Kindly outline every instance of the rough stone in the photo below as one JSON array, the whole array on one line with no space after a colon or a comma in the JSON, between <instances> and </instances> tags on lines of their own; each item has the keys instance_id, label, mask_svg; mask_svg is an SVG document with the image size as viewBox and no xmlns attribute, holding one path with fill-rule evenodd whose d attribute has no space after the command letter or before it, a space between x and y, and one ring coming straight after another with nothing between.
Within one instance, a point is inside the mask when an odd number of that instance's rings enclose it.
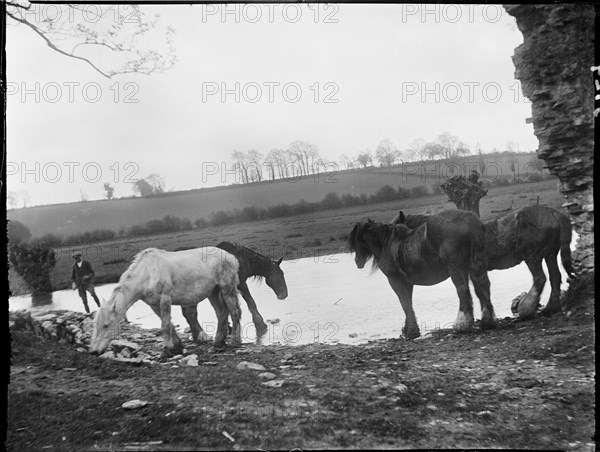
<instances>
[{"instance_id":1,"label":"rough stone","mask_svg":"<svg viewBox=\"0 0 600 452\"><path fill-rule=\"evenodd\" d=\"M143 407L149 404L148 403L147 401L139 400L140 399L135 399L130 401L129 401L122 404L122 408L125 409L135 409Z\"/></svg>"},{"instance_id":2,"label":"rough stone","mask_svg":"<svg viewBox=\"0 0 600 452\"><path fill-rule=\"evenodd\" d=\"M246 369L263 371L267 369L262 365L246 361L242 361L235 367L238 369L242 370Z\"/></svg>"},{"instance_id":3,"label":"rough stone","mask_svg":"<svg viewBox=\"0 0 600 452\"><path fill-rule=\"evenodd\" d=\"M285 382L285 380L269 380L271 381L263 382L262 385L264 386L278 388L282 386Z\"/></svg>"},{"instance_id":4,"label":"rough stone","mask_svg":"<svg viewBox=\"0 0 600 452\"><path fill-rule=\"evenodd\" d=\"M594 64L594 6L590 4L551 4L541 5L529 4L525 5L504 5L507 12L516 18L517 25L523 34L524 42L516 48L513 60L516 68L515 77L521 81L523 94L532 101L532 120L535 134L539 141L538 156L544 160L549 171L558 176L560 181L560 190L566 197L565 207L568 211L573 225L579 236L574 255L574 266L577 274L594 273L594 205L593 201L594 135L594 82L591 68Z\"/></svg>"},{"instance_id":5,"label":"rough stone","mask_svg":"<svg viewBox=\"0 0 600 452\"><path fill-rule=\"evenodd\" d=\"M269 372L264 372L259 374L258 373L258 377L263 379L270 380L274 379L278 376L276 374Z\"/></svg>"},{"instance_id":6,"label":"rough stone","mask_svg":"<svg viewBox=\"0 0 600 452\"><path fill-rule=\"evenodd\" d=\"M193 354L195 355L190 355L185 357L180 360L180 364L195 367L199 365L197 355Z\"/></svg>"}]
</instances>

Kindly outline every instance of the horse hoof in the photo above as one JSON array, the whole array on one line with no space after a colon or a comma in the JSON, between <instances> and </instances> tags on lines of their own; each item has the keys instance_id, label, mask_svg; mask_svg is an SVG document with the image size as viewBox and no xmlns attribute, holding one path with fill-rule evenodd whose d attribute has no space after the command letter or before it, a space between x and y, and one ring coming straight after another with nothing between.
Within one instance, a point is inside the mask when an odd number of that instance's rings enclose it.
<instances>
[{"instance_id":1,"label":"horse hoof","mask_svg":"<svg viewBox=\"0 0 600 452\"><path fill-rule=\"evenodd\" d=\"M453 325L454 330L458 332L464 332L468 331L472 329L474 325L474 321L473 316L465 313L460 310Z\"/></svg>"},{"instance_id":2,"label":"horse hoof","mask_svg":"<svg viewBox=\"0 0 600 452\"><path fill-rule=\"evenodd\" d=\"M482 319L481 323L481 327L483 330L496 329L498 325L497 322L496 318L493 316L483 316Z\"/></svg>"},{"instance_id":3,"label":"horse hoof","mask_svg":"<svg viewBox=\"0 0 600 452\"><path fill-rule=\"evenodd\" d=\"M415 328L406 329L408 328L403 328L401 337L403 336L408 340L413 340L421 336L420 331L417 326L416 330Z\"/></svg>"},{"instance_id":4,"label":"horse hoof","mask_svg":"<svg viewBox=\"0 0 600 452\"><path fill-rule=\"evenodd\" d=\"M195 341L195 342L200 343L211 342L213 337L204 332L200 332L198 335L198 336Z\"/></svg>"},{"instance_id":5,"label":"horse hoof","mask_svg":"<svg viewBox=\"0 0 600 452\"><path fill-rule=\"evenodd\" d=\"M543 309L539 312L544 316L549 316L558 313L562 312L561 308L557 307L552 307L548 306Z\"/></svg>"},{"instance_id":6,"label":"horse hoof","mask_svg":"<svg viewBox=\"0 0 600 452\"><path fill-rule=\"evenodd\" d=\"M268 333L268 328L265 324L264 329L263 327L259 328L256 329L256 334L257 338L261 338L266 335L267 331Z\"/></svg>"}]
</instances>

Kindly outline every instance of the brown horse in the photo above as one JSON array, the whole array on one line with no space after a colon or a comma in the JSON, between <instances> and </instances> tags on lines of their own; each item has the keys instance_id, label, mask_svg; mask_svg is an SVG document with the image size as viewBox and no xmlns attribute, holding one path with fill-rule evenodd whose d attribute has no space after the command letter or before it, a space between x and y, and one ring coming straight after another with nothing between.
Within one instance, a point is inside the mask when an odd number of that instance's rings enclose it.
<instances>
[{"instance_id":1,"label":"brown horse","mask_svg":"<svg viewBox=\"0 0 600 452\"><path fill-rule=\"evenodd\" d=\"M526 296L513 307L513 312L518 312L520 318L530 318L535 315L546 280L542 266L542 260L545 260L550 277L551 291L549 302L541 312L546 315L561 311L560 298L561 275L557 262L557 255L560 250L562 263L567 273L571 276L573 272L570 247L572 228L568 217L554 209L536 204L523 207L498 217L485 223L486 243L486 250L488 262L487 270L504 269L513 267L525 261L533 277L533 284ZM391 223L402 224L412 228L428 223L431 216L425 215L405 215L401 210L398 215Z\"/></svg>"},{"instance_id":2,"label":"brown horse","mask_svg":"<svg viewBox=\"0 0 600 452\"><path fill-rule=\"evenodd\" d=\"M482 313L482 328L496 328L496 320L490 297L490 283L487 275L485 249L485 237L483 225L477 216L469 211L447 210L432 216L427 223L413 229L401 224L395 225L374 222L370 220L355 224L348 240L349 249L355 253L355 262L358 268L363 268L366 262L372 257L374 267L378 267L384 274L398 297L406 316L403 334L410 339L421 336L412 305L412 294L414 285L435 285L450 277L456 288L460 302L458 315L454 325L455 329L462 330L469 328L473 325L473 303L468 282L470 276L481 305Z\"/></svg>"},{"instance_id":3,"label":"brown horse","mask_svg":"<svg viewBox=\"0 0 600 452\"><path fill-rule=\"evenodd\" d=\"M267 257L241 245L224 241L219 243L216 247L236 257L239 263L239 269L238 273L239 281L238 289L246 302L251 313L255 327L257 339L265 335L268 329L247 286L246 280L251 277L258 278L264 278L266 283L273 291L280 301L288 297L288 291L284 275L280 267L283 258L273 261ZM197 341L199 337L206 340L209 336L203 331L197 319L197 304L194 305L182 306L182 312L190 327L193 340Z\"/></svg>"}]
</instances>

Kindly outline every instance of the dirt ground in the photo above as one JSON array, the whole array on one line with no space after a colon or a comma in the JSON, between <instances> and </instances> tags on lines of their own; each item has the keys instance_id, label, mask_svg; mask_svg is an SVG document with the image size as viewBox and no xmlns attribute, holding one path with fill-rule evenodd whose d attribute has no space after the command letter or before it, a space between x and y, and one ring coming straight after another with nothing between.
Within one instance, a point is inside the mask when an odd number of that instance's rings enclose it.
<instances>
[{"instance_id":1,"label":"dirt ground","mask_svg":"<svg viewBox=\"0 0 600 452\"><path fill-rule=\"evenodd\" d=\"M134 365L93 357L71 345L42 341L28 332L13 332L10 384L8 388L8 450L218 450L414 448L495 448L595 450L595 404L594 283L588 279L573 285L565 300L567 315L559 314L526 322L505 318L497 330L457 334L444 329L425 339L410 342L403 339L377 340L361 346L312 344L303 346L246 346L218 351L208 344L193 346L199 362L197 367L178 366L172 363ZM258 376L264 371L236 368L242 360L261 365L276 376L271 380ZM146 406L130 410L122 409L122 403L135 399L146 401ZM262 384L271 381L273 388Z\"/></svg>"}]
</instances>

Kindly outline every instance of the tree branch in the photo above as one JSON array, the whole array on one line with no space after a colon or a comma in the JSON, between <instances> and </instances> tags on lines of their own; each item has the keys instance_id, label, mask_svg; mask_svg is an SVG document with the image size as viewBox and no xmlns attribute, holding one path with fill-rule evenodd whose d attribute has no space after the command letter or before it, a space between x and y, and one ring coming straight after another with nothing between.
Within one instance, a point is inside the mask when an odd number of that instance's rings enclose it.
<instances>
[{"instance_id":1,"label":"tree branch","mask_svg":"<svg viewBox=\"0 0 600 452\"><path fill-rule=\"evenodd\" d=\"M88 59L84 57L82 57L66 52L59 48L49 39L45 35L39 28L27 21L21 18L17 17L13 14L7 11L7 15L18 22L22 23L28 26L43 39L50 48L61 54L65 56L83 61L87 63L100 74L110 79L115 74L110 74L106 73L99 68Z\"/></svg>"}]
</instances>

